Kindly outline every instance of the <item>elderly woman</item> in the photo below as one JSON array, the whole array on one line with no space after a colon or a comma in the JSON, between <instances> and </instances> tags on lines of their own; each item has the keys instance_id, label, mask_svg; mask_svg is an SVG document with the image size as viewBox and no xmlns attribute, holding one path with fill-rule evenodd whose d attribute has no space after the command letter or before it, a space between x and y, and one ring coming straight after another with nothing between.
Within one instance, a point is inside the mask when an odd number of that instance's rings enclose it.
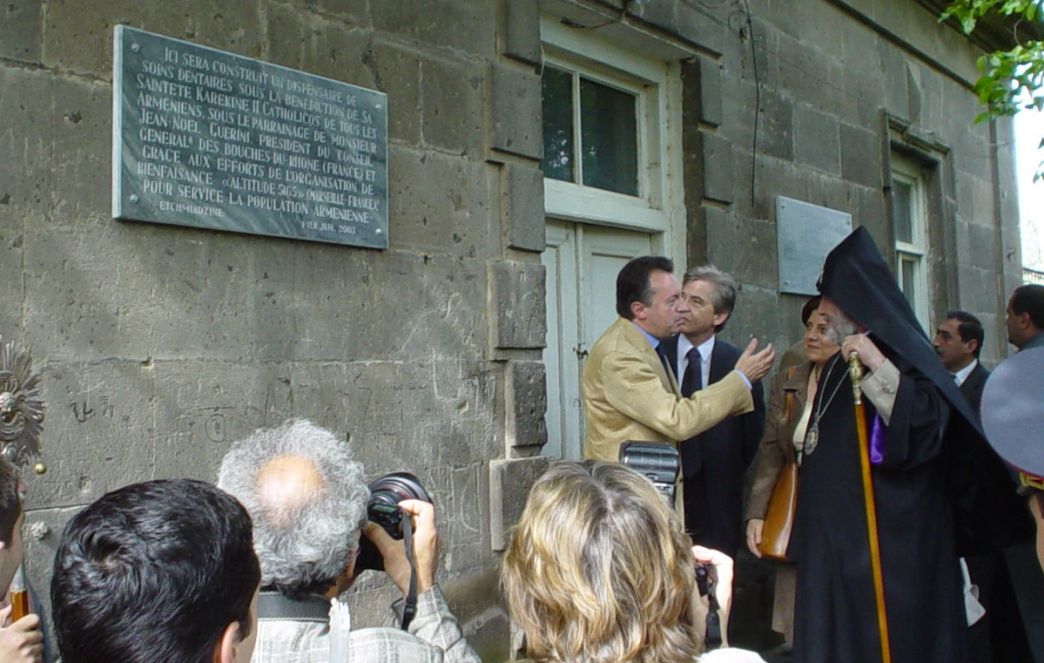
<instances>
[{"instance_id":1,"label":"elderly woman","mask_svg":"<svg viewBox=\"0 0 1044 663\"><path fill-rule=\"evenodd\" d=\"M841 349L836 340L829 335L825 320L816 311L821 297L813 297L802 308L802 321L805 326L803 341L803 355L788 363L789 350L772 384L764 434L760 445L746 514L747 522L747 543L751 553L760 558L762 554L760 548L765 515L772 490L785 463L800 463L802 446L810 415L811 404L814 400L820 371L830 358ZM773 630L783 633L788 644L793 642L795 570L792 564L782 562L777 568L773 612Z\"/></svg>"},{"instance_id":2,"label":"elderly woman","mask_svg":"<svg viewBox=\"0 0 1044 663\"><path fill-rule=\"evenodd\" d=\"M525 635L528 655L537 662L583 662L588 663L730 661L763 661L755 653L721 649L701 658L707 610L694 584L694 561L711 565L717 571L723 633L729 608L732 560L722 553L697 546L692 548L674 512L646 478L620 464L598 461L556 463L534 485L503 561L501 584L511 615Z\"/></svg>"}]
</instances>

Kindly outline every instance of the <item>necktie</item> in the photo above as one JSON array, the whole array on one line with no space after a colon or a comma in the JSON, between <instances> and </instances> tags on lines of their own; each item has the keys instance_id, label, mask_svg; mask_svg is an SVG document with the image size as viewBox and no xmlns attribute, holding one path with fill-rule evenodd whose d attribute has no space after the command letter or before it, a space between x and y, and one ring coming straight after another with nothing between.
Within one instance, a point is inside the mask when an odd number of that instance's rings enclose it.
<instances>
[{"instance_id":1,"label":"necktie","mask_svg":"<svg viewBox=\"0 0 1044 663\"><path fill-rule=\"evenodd\" d=\"M685 370L681 386L682 396L687 398L702 387L702 363L701 356L697 347L693 347L687 352L688 363Z\"/></svg>"},{"instance_id":2,"label":"necktie","mask_svg":"<svg viewBox=\"0 0 1044 663\"><path fill-rule=\"evenodd\" d=\"M666 352L666 345L664 342L660 342L655 349L656 353L660 359L668 376L670 376L674 372L670 366L670 362Z\"/></svg>"}]
</instances>

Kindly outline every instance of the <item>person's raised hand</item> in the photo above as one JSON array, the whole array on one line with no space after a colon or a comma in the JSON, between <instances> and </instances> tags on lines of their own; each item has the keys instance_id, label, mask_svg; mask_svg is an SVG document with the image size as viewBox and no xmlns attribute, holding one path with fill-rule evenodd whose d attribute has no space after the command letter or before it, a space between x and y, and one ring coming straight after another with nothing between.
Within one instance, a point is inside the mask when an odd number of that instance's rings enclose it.
<instances>
[{"instance_id":1,"label":"person's raised hand","mask_svg":"<svg viewBox=\"0 0 1044 663\"><path fill-rule=\"evenodd\" d=\"M772 344L767 344L763 350L756 351L758 342L756 338L752 338L735 364L735 369L741 371L751 383L755 382L765 376L772 367L775 355Z\"/></svg>"},{"instance_id":2,"label":"person's raised hand","mask_svg":"<svg viewBox=\"0 0 1044 663\"><path fill-rule=\"evenodd\" d=\"M435 583L439 551L439 539L435 519L435 509L431 503L420 500L403 500L398 505L406 515L411 517L413 528L413 539L414 561L417 574L417 590L420 594L431 588Z\"/></svg>"},{"instance_id":3,"label":"person's raised hand","mask_svg":"<svg viewBox=\"0 0 1044 663\"><path fill-rule=\"evenodd\" d=\"M857 354L859 361L871 371L875 370L885 361L885 357L878 348L868 337L866 333L858 333L846 337L842 342L842 356L845 361L848 361L853 353Z\"/></svg>"}]
</instances>

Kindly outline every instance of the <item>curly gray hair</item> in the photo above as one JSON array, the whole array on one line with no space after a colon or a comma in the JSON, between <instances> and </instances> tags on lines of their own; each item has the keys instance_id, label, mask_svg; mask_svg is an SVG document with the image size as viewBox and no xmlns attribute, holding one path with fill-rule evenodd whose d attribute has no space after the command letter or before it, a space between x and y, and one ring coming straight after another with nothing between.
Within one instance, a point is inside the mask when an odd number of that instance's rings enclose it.
<instances>
[{"instance_id":1,"label":"curly gray hair","mask_svg":"<svg viewBox=\"0 0 1044 663\"><path fill-rule=\"evenodd\" d=\"M363 466L354 460L348 445L326 430L302 419L291 419L274 428L257 430L246 438L234 443L222 462L218 478L219 487L236 497L251 515L254 525L254 546L261 565L263 587L274 587L288 596L298 597L327 591L357 553L361 526L365 523L369 491L363 479ZM298 457L313 466L318 481L314 491L282 501L273 500L269 486L262 486L259 475L274 459Z\"/></svg>"}]
</instances>

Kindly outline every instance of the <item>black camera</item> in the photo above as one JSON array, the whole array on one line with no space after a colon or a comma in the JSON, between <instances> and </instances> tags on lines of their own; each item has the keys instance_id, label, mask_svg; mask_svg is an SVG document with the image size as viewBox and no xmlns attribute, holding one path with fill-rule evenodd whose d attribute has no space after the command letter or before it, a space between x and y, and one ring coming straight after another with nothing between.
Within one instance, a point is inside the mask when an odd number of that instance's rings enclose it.
<instances>
[{"instance_id":1,"label":"black camera","mask_svg":"<svg viewBox=\"0 0 1044 663\"><path fill-rule=\"evenodd\" d=\"M619 452L619 461L628 467L648 478L664 497L672 509L674 505L675 487L680 471L680 456L677 450L672 446L661 443L634 441L627 441L622 443Z\"/></svg>"},{"instance_id":2,"label":"black camera","mask_svg":"<svg viewBox=\"0 0 1044 663\"><path fill-rule=\"evenodd\" d=\"M416 476L408 472L394 472L381 477L369 484L370 496L367 507L368 520L380 526L394 539L403 540L403 512L398 506L399 502L408 499L414 499L434 503ZM360 542L360 548L355 567L356 573L365 570L384 570L383 559L379 551L371 541L363 537Z\"/></svg>"}]
</instances>

